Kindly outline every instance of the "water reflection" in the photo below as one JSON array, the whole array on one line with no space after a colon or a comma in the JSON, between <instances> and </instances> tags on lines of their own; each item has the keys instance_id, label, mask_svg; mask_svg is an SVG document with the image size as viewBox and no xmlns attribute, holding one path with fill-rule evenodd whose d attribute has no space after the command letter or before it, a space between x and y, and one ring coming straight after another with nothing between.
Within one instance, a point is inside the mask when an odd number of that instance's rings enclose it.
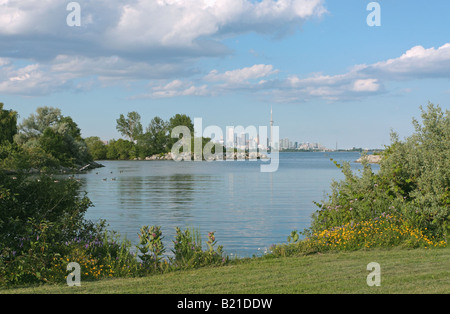
<instances>
[{"instance_id":1,"label":"water reflection","mask_svg":"<svg viewBox=\"0 0 450 314\"><path fill-rule=\"evenodd\" d=\"M84 187L95 207L89 209L85 218L94 220L106 219L112 229L118 231L133 242L137 243L137 234L143 225L161 225L165 236L166 245L170 251L176 227L185 228L197 228L205 237L208 231L215 231L217 240L227 252L247 256L258 253L258 248L264 248L276 243L284 242L291 231L295 229L301 230L310 226L310 216L316 208L312 201L322 201L324 193L329 191L331 180L342 178L342 174L323 153L294 153L280 155L280 167L276 173L259 173L259 164L242 162L216 162L212 163L192 162L151 161L147 162L123 161L107 161L103 163L106 167L85 175L82 180ZM359 155L354 153L331 156L336 160L355 161ZM356 169L361 165L352 164Z\"/></svg>"}]
</instances>

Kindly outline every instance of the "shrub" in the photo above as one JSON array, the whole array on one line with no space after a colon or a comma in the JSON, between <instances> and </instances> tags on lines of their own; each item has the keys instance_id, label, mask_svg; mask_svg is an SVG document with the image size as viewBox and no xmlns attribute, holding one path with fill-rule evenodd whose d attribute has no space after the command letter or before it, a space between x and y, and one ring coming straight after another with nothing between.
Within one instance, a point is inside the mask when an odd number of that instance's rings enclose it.
<instances>
[{"instance_id":1,"label":"shrub","mask_svg":"<svg viewBox=\"0 0 450 314\"><path fill-rule=\"evenodd\" d=\"M214 232L208 232L207 250L203 250L201 237L198 231L187 229L183 232L180 228L176 228L176 237L174 241L173 240L174 246L173 252L174 256L171 261L173 266L177 269L186 269L212 265L222 265L228 262L228 257L223 256L223 246L214 247L217 243Z\"/></svg>"},{"instance_id":2,"label":"shrub","mask_svg":"<svg viewBox=\"0 0 450 314\"><path fill-rule=\"evenodd\" d=\"M423 231L416 227L410 225L405 219L384 213L373 219L356 223L347 223L341 226L331 228L308 234L306 238L300 241L286 244L276 245L271 248L271 256L288 256L300 254L308 254L320 252L337 251L349 251L362 249L377 248L401 247L412 248L439 248L447 246L447 241L435 238L426 234L427 230Z\"/></svg>"},{"instance_id":3,"label":"shrub","mask_svg":"<svg viewBox=\"0 0 450 314\"><path fill-rule=\"evenodd\" d=\"M141 254L139 257L142 261L142 267L145 269L157 271L163 271L163 265L160 263L163 259L163 255L165 252L165 248L162 239L163 239L162 234L161 227L157 226L145 226L141 228L139 236L139 245L137 248Z\"/></svg>"},{"instance_id":4,"label":"shrub","mask_svg":"<svg viewBox=\"0 0 450 314\"><path fill-rule=\"evenodd\" d=\"M393 217L421 235L428 246L445 243L449 231L450 213L449 187L450 179L450 128L449 111L444 112L439 108L429 103L427 112L422 109L423 126L413 119L416 132L402 143L396 134L392 133L392 143L383 153L379 172L375 174L369 164L363 161L363 168L360 175L354 174L348 163L341 164L335 163L343 172L345 179L339 182L333 181L331 187L331 193L326 201L315 204L320 208L313 216L311 228L304 232L310 236L317 235L329 230L348 230L348 226L360 226L373 221L382 217ZM427 243L425 238L435 243ZM384 244L390 245L390 241Z\"/></svg>"}]
</instances>

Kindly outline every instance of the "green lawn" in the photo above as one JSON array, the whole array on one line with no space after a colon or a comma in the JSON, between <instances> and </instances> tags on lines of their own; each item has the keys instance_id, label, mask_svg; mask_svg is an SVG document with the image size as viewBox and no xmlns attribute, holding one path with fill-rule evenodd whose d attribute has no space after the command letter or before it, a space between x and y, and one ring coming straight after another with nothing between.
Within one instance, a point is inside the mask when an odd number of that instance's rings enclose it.
<instances>
[{"instance_id":1,"label":"green lawn","mask_svg":"<svg viewBox=\"0 0 450 314\"><path fill-rule=\"evenodd\" d=\"M257 294L362 293L450 293L450 248L429 250L425 249L409 250L405 249L379 250L321 254L301 257L252 259L228 266L176 272L135 279L115 279L92 282L82 282L81 287L55 286L44 286L18 289L0 290L0 293L78 293L87 294L106 293L121 294L134 293L157 294ZM373 261L381 265L381 286L368 287L366 279L370 273L367 269L367 265Z\"/></svg>"}]
</instances>

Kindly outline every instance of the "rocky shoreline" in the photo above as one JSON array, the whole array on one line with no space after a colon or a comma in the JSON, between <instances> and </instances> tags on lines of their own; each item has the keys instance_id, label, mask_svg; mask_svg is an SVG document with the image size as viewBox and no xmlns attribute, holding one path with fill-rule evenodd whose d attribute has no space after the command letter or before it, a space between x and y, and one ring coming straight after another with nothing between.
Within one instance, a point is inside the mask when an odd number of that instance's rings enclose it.
<instances>
[{"instance_id":1,"label":"rocky shoreline","mask_svg":"<svg viewBox=\"0 0 450 314\"><path fill-rule=\"evenodd\" d=\"M368 163L379 163L382 157L381 155L365 155L356 160L356 162L360 163L365 159L366 159Z\"/></svg>"},{"instance_id":2,"label":"rocky shoreline","mask_svg":"<svg viewBox=\"0 0 450 314\"><path fill-rule=\"evenodd\" d=\"M270 159L267 155L256 152L250 152L252 153L244 152L234 152L231 157L232 158L227 158L226 154L224 154L222 159L246 160L251 159ZM136 158L133 160L143 160L147 161L164 160L174 160L171 152L163 154L157 154L143 158L145 159L140 158ZM185 160L198 160L197 156L192 153L184 153L186 154L181 153L179 157ZM202 160L210 161L217 160L221 160L218 158L211 157L206 159L202 157Z\"/></svg>"}]
</instances>

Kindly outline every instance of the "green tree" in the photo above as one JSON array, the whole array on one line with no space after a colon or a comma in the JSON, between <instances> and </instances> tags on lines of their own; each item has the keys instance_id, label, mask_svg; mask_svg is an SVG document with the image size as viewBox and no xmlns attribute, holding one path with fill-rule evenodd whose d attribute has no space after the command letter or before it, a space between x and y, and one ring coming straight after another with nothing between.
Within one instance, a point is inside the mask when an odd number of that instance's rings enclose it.
<instances>
[{"instance_id":1,"label":"green tree","mask_svg":"<svg viewBox=\"0 0 450 314\"><path fill-rule=\"evenodd\" d=\"M81 165L92 161L92 157L89 154L86 144L81 136L81 130L71 117L63 116L59 108L45 107L40 107L36 109L36 114L32 114L19 125L19 132L14 138L16 143L18 143L23 149L31 151L41 156L46 154L58 160L63 165L68 167ZM40 150L44 151L43 155Z\"/></svg>"},{"instance_id":2,"label":"green tree","mask_svg":"<svg viewBox=\"0 0 450 314\"><path fill-rule=\"evenodd\" d=\"M168 131L168 123L159 117L157 116L152 119L152 120L146 130L146 132L138 143L139 145L145 153L146 156L140 156L145 157L151 155L160 153L164 153L168 151L169 138Z\"/></svg>"},{"instance_id":3,"label":"green tree","mask_svg":"<svg viewBox=\"0 0 450 314\"><path fill-rule=\"evenodd\" d=\"M12 110L7 110L3 109L4 104L0 102L0 144L5 141L11 142L12 144L14 135L17 133L17 112L16 112Z\"/></svg>"},{"instance_id":4,"label":"green tree","mask_svg":"<svg viewBox=\"0 0 450 314\"><path fill-rule=\"evenodd\" d=\"M85 139L85 140L88 150L90 154L94 160L102 160L107 159L107 147L99 137L89 137Z\"/></svg>"},{"instance_id":5,"label":"green tree","mask_svg":"<svg viewBox=\"0 0 450 314\"><path fill-rule=\"evenodd\" d=\"M39 139L39 146L46 152L61 162L62 165L68 166L72 165L73 160L71 159L70 148L68 144L63 135L55 131L50 127L45 130L43 134Z\"/></svg>"},{"instance_id":6,"label":"green tree","mask_svg":"<svg viewBox=\"0 0 450 314\"><path fill-rule=\"evenodd\" d=\"M113 139L112 141L111 139L106 147L107 149L106 154L106 158L110 160L115 160L119 159L118 156L118 152L115 144L116 142L117 141Z\"/></svg>"},{"instance_id":7,"label":"green tree","mask_svg":"<svg viewBox=\"0 0 450 314\"><path fill-rule=\"evenodd\" d=\"M32 114L19 125L19 133L15 136L15 140L21 145L34 139L37 140L44 132L48 127L55 127L60 121L63 117L60 109L51 107L40 107L36 109L36 114Z\"/></svg>"},{"instance_id":8,"label":"green tree","mask_svg":"<svg viewBox=\"0 0 450 314\"><path fill-rule=\"evenodd\" d=\"M188 127L192 134L193 136L194 130L194 126L192 121L190 117L185 114L177 114L170 118L169 123L169 129L170 131L177 126L184 126Z\"/></svg>"},{"instance_id":9,"label":"green tree","mask_svg":"<svg viewBox=\"0 0 450 314\"><path fill-rule=\"evenodd\" d=\"M178 126L185 126L190 130L191 134L191 138L194 138L194 126L192 121L190 117L185 114L177 114L170 118L168 127L169 131L169 149L171 149L174 144L179 140L175 138L171 138L171 133L174 128Z\"/></svg>"},{"instance_id":10,"label":"green tree","mask_svg":"<svg viewBox=\"0 0 450 314\"><path fill-rule=\"evenodd\" d=\"M441 108L430 103L425 110L421 106L422 114L422 124L414 119L415 132L404 140L400 141L397 134L392 133L392 143L382 154L379 171L375 174L368 163L363 163L363 170L360 176L353 173L348 163L339 166L342 170L345 176L344 180L332 183L332 190L328 200L321 204L317 204L321 209L314 215L312 223L312 231L316 232L350 223L356 223L373 219L388 214L401 217L410 226L417 228L426 234L438 238L445 238L450 231L450 122L448 109L444 112Z\"/></svg>"},{"instance_id":11,"label":"green tree","mask_svg":"<svg viewBox=\"0 0 450 314\"><path fill-rule=\"evenodd\" d=\"M128 138L131 142L137 141L142 134L143 133L143 129L142 125L140 121L142 117L138 113L133 111L127 114L127 119L122 113L117 121L116 129L124 136Z\"/></svg>"},{"instance_id":12,"label":"green tree","mask_svg":"<svg viewBox=\"0 0 450 314\"><path fill-rule=\"evenodd\" d=\"M135 144L127 140L122 139L114 140L115 139L111 140L107 146L107 150L106 155L107 159L114 160L126 160L133 159L138 156L136 156L136 151Z\"/></svg>"}]
</instances>

